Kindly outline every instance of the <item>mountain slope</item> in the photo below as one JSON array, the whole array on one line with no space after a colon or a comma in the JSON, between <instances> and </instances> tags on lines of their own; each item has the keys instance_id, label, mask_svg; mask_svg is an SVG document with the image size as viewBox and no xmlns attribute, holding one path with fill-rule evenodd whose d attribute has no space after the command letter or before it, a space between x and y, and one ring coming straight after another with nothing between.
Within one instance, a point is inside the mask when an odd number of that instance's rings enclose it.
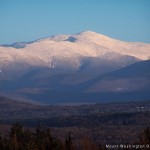
<instances>
[{"instance_id":1,"label":"mountain slope","mask_svg":"<svg viewBox=\"0 0 150 150\"><path fill-rule=\"evenodd\" d=\"M0 95L7 95L11 97L17 97L25 99L29 99L42 102L51 103L67 101L79 101L89 102L94 101L98 102L109 98L109 94L113 95L116 94L115 98L111 98L114 100L117 99L117 94L122 92L125 93L144 91L149 89L149 69L148 71L149 64L145 63L150 59L150 44L127 42L119 41L97 33L89 31L84 32L72 35L63 35L53 36L31 42L23 42L0 46ZM146 73L146 77L142 75ZM138 76L135 76L135 71ZM135 98L137 97L135 93Z\"/></svg>"},{"instance_id":2,"label":"mountain slope","mask_svg":"<svg viewBox=\"0 0 150 150\"><path fill-rule=\"evenodd\" d=\"M47 65L51 66L50 65L52 58L61 58L59 57L65 58L72 57L74 58L86 56L87 57L99 57L111 52L114 53L118 53L122 55L127 55L135 57L141 59L149 59L150 55L148 50L150 46L149 44L124 42L112 39L102 35L90 31L84 32L83 32L79 34L71 35L60 35L43 39L35 41L36 42L22 43L16 43L12 44L9 48L8 46L9 45L0 47L1 53L1 57L2 55L4 60L5 59L13 61L19 61L18 57L22 59L22 61L26 61L31 65L39 65L32 62L30 58L37 58L35 59L40 60ZM24 44L24 46L19 49L18 45ZM17 49L15 48L13 47L17 47Z\"/></svg>"},{"instance_id":3,"label":"mountain slope","mask_svg":"<svg viewBox=\"0 0 150 150\"><path fill-rule=\"evenodd\" d=\"M150 58L150 51L149 53L150 46L149 44L124 42L112 39L105 36L93 32L87 31L88 32L83 32L79 34L71 35L60 35L39 40L29 43L20 43L19 45L23 44L24 45L20 48L14 44L10 45L10 47L6 46L0 46L0 59L1 63L0 68L2 71L4 66L7 67L11 64L14 69L13 65L22 68L19 65L21 62L31 67L50 67L48 68L60 67L62 68L67 66L70 69L78 69L82 64L82 58L98 58L111 61L118 61L125 56L129 56L137 59L146 60ZM13 47L18 47L16 48Z\"/></svg>"},{"instance_id":4,"label":"mountain slope","mask_svg":"<svg viewBox=\"0 0 150 150\"><path fill-rule=\"evenodd\" d=\"M141 61L128 66L123 68L116 71L111 72L100 76L90 81L87 81L88 86L85 88L89 89L86 91L95 92L102 92L106 91L117 92L128 92L144 90L146 91L146 90L150 91L150 60L146 60L148 61Z\"/></svg>"}]
</instances>

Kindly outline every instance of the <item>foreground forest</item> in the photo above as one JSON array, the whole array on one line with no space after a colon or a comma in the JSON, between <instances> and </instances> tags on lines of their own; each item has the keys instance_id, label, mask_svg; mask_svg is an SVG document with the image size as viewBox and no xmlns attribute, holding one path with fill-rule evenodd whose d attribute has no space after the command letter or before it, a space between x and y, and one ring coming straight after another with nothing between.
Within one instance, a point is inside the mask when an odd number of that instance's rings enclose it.
<instances>
[{"instance_id":1,"label":"foreground forest","mask_svg":"<svg viewBox=\"0 0 150 150\"><path fill-rule=\"evenodd\" d=\"M116 145L120 144L145 145L150 144L150 101L139 102L121 103L97 104L67 105L44 105L36 104L25 102L20 102L6 98L0 96L0 149L5 150L20 150L24 149L43 150L86 150L97 150L106 149L106 145L110 144L114 144ZM142 148L137 149L144 149L144 147L140 147Z\"/></svg>"},{"instance_id":2,"label":"foreground forest","mask_svg":"<svg viewBox=\"0 0 150 150\"><path fill-rule=\"evenodd\" d=\"M7 136L1 136L0 134L0 149L3 150L103 150L107 149L107 146L105 145L101 145L101 143L99 142L97 143L86 137L80 139L78 143L75 142L72 136L72 133L70 132L66 135L65 140L63 140L54 135L52 135L50 128L40 127L42 126L37 127L34 129L25 128L19 124L13 124L8 133ZM147 149L149 148L150 140L150 128L146 128L148 129L145 129L139 138L138 144L136 140L134 143L127 144L127 145L131 145L131 147L135 147L137 149Z\"/></svg>"}]
</instances>

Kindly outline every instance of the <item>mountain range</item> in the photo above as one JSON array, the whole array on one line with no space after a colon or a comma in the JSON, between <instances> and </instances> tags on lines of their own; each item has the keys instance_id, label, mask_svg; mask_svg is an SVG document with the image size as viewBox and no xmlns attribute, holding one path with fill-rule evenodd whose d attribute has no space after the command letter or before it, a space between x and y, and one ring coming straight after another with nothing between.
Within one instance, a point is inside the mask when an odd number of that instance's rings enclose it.
<instances>
[{"instance_id":1,"label":"mountain range","mask_svg":"<svg viewBox=\"0 0 150 150\"><path fill-rule=\"evenodd\" d=\"M51 104L64 103L91 103L112 102L146 100L150 99L150 44L135 42L126 42L110 38L106 36L90 31L83 32L71 35L61 35L53 36L29 42L18 42L9 45L5 44L0 46L0 95L18 99L19 100L31 101L41 103Z\"/></svg>"}]
</instances>

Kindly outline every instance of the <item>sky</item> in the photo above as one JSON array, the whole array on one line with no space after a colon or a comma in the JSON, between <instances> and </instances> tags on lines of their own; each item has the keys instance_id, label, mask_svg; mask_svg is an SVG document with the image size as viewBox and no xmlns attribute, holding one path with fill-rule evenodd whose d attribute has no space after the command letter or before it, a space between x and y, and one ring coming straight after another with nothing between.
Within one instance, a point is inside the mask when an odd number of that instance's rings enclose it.
<instances>
[{"instance_id":1,"label":"sky","mask_svg":"<svg viewBox=\"0 0 150 150\"><path fill-rule=\"evenodd\" d=\"M141 42L150 43L150 0L0 0L0 44L10 44L16 42L22 42L31 41L53 35L62 34L73 34L88 30L89 30L117 39L126 41L137 42Z\"/></svg>"}]
</instances>

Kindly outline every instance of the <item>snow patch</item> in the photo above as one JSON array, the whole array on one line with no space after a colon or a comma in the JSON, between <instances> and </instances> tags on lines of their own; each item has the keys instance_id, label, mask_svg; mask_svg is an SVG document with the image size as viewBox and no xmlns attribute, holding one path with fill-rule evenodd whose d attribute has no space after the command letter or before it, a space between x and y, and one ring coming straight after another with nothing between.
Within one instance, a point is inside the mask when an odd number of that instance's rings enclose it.
<instances>
[{"instance_id":1,"label":"snow patch","mask_svg":"<svg viewBox=\"0 0 150 150\"><path fill-rule=\"evenodd\" d=\"M118 89L117 87L115 91L120 91L124 90L124 88L118 87Z\"/></svg>"}]
</instances>

